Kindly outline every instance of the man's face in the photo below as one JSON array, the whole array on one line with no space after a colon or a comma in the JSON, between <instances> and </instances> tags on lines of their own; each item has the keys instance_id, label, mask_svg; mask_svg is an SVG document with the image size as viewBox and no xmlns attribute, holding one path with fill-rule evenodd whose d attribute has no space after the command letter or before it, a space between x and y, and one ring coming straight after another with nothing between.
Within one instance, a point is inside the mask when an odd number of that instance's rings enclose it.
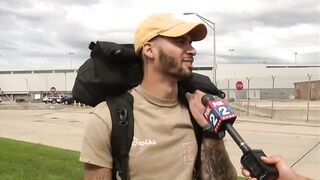
<instances>
[{"instance_id":1,"label":"man's face","mask_svg":"<svg viewBox=\"0 0 320 180\"><path fill-rule=\"evenodd\" d=\"M161 41L162 43L160 47L159 48L158 55L159 59L160 71L164 74L172 77L178 80L187 79L185 78L190 78L192 73L192 65L194 60L193 58L196 54L196 53L195 49L191 46L192 40L191 42L191 37L187 35L175 38L161 37Z\"/></svg>"}]
</instances>

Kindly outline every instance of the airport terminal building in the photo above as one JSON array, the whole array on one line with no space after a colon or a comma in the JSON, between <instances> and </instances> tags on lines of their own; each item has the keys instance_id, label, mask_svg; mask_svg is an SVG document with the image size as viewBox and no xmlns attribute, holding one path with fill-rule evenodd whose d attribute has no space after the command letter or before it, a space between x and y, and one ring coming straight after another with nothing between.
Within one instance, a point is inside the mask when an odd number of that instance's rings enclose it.
<instances>
[{"instance_id":1,"label":"airport terminal building","mask_svg":"<svg viewBox=\"0 0 320 180\"><path fill-rule=\"evenodd\" d=\"M292 65L280 64L275 65L265 64L218 64L216 71L216 86L225 92L228 98L239 99L247 99L247 98L260 100L265 99L305 99L309 97L308 91L310 91L310 100L320 100L320 64L296 64ZM17 99L29 99L27 100L42 99L48 93L51 87L55 87L58 93L65 94L71 94L72 89L77 73L77 69L54 69L50 70L14 70L0 71L0 86L2 101L10 100L13 101ZM213 81L214 73L211 67L194 67L194 72L206 75Z\"/></svg>"}]
</instances>

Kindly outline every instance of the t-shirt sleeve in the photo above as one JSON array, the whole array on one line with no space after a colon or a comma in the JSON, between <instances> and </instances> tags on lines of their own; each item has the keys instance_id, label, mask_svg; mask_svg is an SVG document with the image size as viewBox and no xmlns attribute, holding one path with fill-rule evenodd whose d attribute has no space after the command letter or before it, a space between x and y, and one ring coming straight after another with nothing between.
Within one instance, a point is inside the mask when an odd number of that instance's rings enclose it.
<instances>
[{"instance_id":1,"label":"t-shirt sleeve","mask_svg":"<svg viewBox=\"0 0 320 180\"><path fill-rule=\"evenodd\" d=\"M92 164L97 166L104 167L112 169L112 162L111 145L110 141L112 125L111 122L111 118L109 110L105 102L98 105L97 106L91 114L90 112L90 118L86 121L87 123L84 134L80 156L80 161L86 163Z\"/></svg>"}]
</instances>

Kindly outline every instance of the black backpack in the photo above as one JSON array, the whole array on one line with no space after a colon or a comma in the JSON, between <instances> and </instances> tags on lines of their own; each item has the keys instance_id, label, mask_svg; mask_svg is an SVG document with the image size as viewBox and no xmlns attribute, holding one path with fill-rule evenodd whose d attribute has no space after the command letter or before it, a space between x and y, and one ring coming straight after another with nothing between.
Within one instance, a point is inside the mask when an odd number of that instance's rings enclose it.
<instances>
[{"instance_id":1,"label":"black backpack","mask_svg":"<svg viewBox=\"0 0 320 180\"><path fill-rule=\"evenodd\" d=\"M117 172L123 180L129 179L128 164L129 152L132 144L134 128L133 105L134 100L132 96L128 91L141 83L143 75L142 62L134 52L134 48L132 44L119 44L111 42L105 42L99 41L90 43L89 48L91 51L90 58L79 68L72 92L74 99L79 102L92 106L95 106L101 102L106 101L110 110L112 121L111 144L113 160L113 179L116 179ZM216 95L223 98L225 94L214 85L207 76L194 73L190 80L178 83L179 90L178 95L179 100L188 107L188 103L185 96L185 92L193 92L198 89L210 94ZM200 157L200 151L202 136L202 130L190 114L198 146L198 153L194 171L195 179L199 179Z\"/></svg>"}]
</instances>

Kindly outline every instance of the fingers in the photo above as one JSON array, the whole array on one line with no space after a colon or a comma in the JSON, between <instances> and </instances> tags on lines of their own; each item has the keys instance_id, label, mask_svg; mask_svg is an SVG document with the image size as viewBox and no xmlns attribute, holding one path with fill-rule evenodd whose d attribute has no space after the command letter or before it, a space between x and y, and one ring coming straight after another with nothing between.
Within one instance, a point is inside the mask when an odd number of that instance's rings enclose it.
<instances>
[{"instance_id":1,"label":"fingers","mask_svg":"<svg viewBox=\"0 0 320 180\"><path fill-rule=\"evenodd\" d=\"M193 116L199 125L204 128L209 126L208 122L206 120L203 115L205 108L201 102L201 99L205 93L202 92L198 90L197 90L193 93L187 93L185 94L187 99L189 103L189 108Z\"/></svg>"},{"instance_id":2,"label":"fingers","mask_svg":"<svg viewBox=\"0 0 320 180\"><path fill-rule=\"evenodd\" d=\"M256 178L252 178L250 175L250 172L245 169L242 167L241 168L242 172L241 170L242 175L246 177L246 179L251 180L258 180Z\"/></svg>"},{"instance_id":3,"label":"fingers","mask_svg":"<svg viewBox=\"0 0 320 180\"><path fill-rule=\"evenodd\" d=\"M242 167L241 168L242 172L241 170L242 175L246 177L250 177L250 172L245 169Z\"/></svg>"},{"instance_id":4,"label":"fingers","mask_svg":"<svg viewBox=\"0 0 320 180\"><path fill-rule=\"evenodd\" d=\"M190 99L200 98L201 101L201 99L205 94L205 93L199 90L197 90L193 93L190 93L188 92L185 94L188 101L192 100Z\"/></svg>"},{"instance_id":5,"label":"fingers","mask_svg":"<svg viewBox=\"0 0 320 180\"><path fill-rule=\"evenodd\" d=\"M193 97L191 93L187 92L185 95L188 101L190 101L192 97Z\"/></svg>"},{"instance_id":6,"label":"fingers","mask_svg":"<svg viewBox=\"0 0 320 180\"><path fill-rule=\"evenodd\" d=\"M201 97L205 95L205 93L199 90L197 90L193 93L199 95Z\"/></svg>"},{"instance_id":7,"label":"fingers","mask_svg":"<svg viewBox=\"0 0 320 180\"><path fill-rule=\"evenodd\" d=\"M269 157L262 156L261 159L262 161L268 164L276 164L284 159L280 156L267 156Z\"/></svg>"}]
</instances>

